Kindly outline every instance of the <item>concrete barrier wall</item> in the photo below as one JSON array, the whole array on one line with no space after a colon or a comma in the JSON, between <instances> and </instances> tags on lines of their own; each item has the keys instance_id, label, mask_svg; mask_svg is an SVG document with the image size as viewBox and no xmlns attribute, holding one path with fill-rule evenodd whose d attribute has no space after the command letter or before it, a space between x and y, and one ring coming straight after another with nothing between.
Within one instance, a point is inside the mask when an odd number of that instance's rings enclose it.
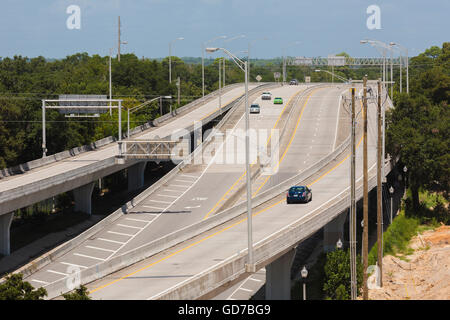
<instances>
[{"instance_id":1,"label":"concrete barrier wall","mask_svg":"<svg viewBox=\"0 0 450 320\"><path fill-rule=\"evenodd\" d=\"M22 273L26 277L41 269L59 257L76 247L81 243L107 226L113 223L130 209L136 206L141 201L157 190L165 183L172 178L187 165L188 162L193 160L195 156L201 152L201 148L208 144L212 140L212 136L209 136L188 157L189 161L183 161L170 171L163 177L123 206L87 230L76 237L55 248L24 266L15 271L15 273ZM243 95L230 104L229 108L233 108L243 101L245 95ZM269 85L270 84L264 84L249 91L251 93ZM228 118L225 117L219 122L218 127L222 126ZM234 113L234 110L229 111Z\"/></svg>"}]
</instances>

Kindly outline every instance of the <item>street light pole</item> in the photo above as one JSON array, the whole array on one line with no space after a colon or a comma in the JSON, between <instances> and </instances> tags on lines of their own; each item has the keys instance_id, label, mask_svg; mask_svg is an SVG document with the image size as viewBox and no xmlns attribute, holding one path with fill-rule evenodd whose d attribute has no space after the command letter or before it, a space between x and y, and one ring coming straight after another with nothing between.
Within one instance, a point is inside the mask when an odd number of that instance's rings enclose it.
<instances>
[{"instance_id":1,"label":"street light pole","mask_svg":"<svg viewBox=\"0 0 450 320\"><path fill-rule=\"evenodd\" d=\"M178 40L184 40L183 36L178 38L170 42L169 43L169 83L171 83L171 55L172 55L171 52L172 43L173 43Z\"/></svg>"},{"instance_id":2,"label":"street light pole","mask_svg":"<svg viewBox=\"0 0 450 320\"><path fill-rule=\"evenodd\" d=\"M393 200L394 188L391 186L389 189L389 190L391 197L390 210L391 208L390 213L390 224L392 224L393 216Z\"/></svg>"},{"instance_id":3,"label":"street light pole","mask_svg":"<svg viewBox=\"0 0 450 320\"><path fill-rule=\"evenodd\" d=\"M247 215L248 237L248 262L246 265L246 272L256 272L256 267L253 258L253 252L252 229L252 216L251 193L251 179L250 168L249 137L249 114L248 91L248 62L241 60L227 50L223 48L206 48L206 52L215 52L221 50L226 53L245 74L245 129L246 135L245 139L246 157L246 173L247 195Z\"/></svg>"},{"instance_id":4,"label":"street light pole","mask_svg":"<svg viewBox=\"0 0 450 320\"><path fill-rule=\"evenodd\" d=\"M301 271L301 275L303 280L303 299L305 302L306 298L306 279L308 275L308 271L307 270L305 265Z\"/></svg>"},{"instance_id":5,"label":"street light pole","mask_svg":"<svg viewBox=\"0 0 450 320\"><path fill-rule=\"evenodd\" d=\"M110 48L109 51L110 55L109 53L109 96L110 102L109 100L110 112L110 116L112 116L112 107L111 103L112 95L112 69L111 64L112 54L113 48Z\"/></svg>"}]
</instances>

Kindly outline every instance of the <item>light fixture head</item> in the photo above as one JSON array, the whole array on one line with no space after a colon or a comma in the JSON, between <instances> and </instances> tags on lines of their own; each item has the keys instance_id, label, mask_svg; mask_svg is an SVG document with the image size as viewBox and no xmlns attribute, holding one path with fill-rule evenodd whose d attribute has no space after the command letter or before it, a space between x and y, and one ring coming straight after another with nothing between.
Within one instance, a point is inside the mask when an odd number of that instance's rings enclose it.
<instances>
[{"instance_id":1,"label":"light fixture head","mask_svg":"<svg viewBox=\"0 0 450 320\"><path fill-rule=\"evenodd\" d=\"M211 53L215 52L219 50L219 48L213 48L210 47L205 49L207 51L205 52Z\"/></svg>"},{"instance_id":2,"label":"light fixture head","mask_svg":"<svg viewBox=\"0 0 450 320\"><path fill-rule=\"evenodd\" d=\"M306 268L306 266L305 265L301 271L301 275L303 279L304 278L305 280L306 276L307 278L308 272Z\"/></svg>"}]
</instances>

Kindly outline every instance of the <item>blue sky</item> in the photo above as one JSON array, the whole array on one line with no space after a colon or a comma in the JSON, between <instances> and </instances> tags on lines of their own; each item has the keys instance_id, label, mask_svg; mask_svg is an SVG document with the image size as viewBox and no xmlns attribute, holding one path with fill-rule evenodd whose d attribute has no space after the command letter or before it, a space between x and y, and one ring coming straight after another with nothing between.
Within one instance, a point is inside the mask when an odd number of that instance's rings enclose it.
<instances>
[{"instance_id":1,"label":"blue sky","mask_svg":"<svg viewBox=\"0 0 450 320\"><path fill-rule=\"evenodd\" d=\"M408 48L412 56L433 45L440 45L445 41L450 41L449 0L290 0L55 0L0 0L0 56L12 56L18 54L30 57L42 55L48 58L61 58L77 52L105 55L117 42L117 16L121 15L122 29L122 39L129 42L120 51L152 58L168 56L168 42L178 37L186 38L174 44L172 54L178 56L201 56L202 43L217 36L226 35L230 38L244 33L247 37L225 43L218 41L210 45L223 46L234 53L247 49L248 41L268 37L266 41L256 41L252 47L251 53L253 58L268 58L282 56L282 48L289 46L285 54L292 56L324 56L345 51L354 56L378 56L377 51L369 46L360 44L358 40L366 38L397 42ZM70 5L78 5L81 10L81 29L69 30L66 26L67 15L66 8ZM369 16L365 11L369 5L379 5L381 12L381 29L369 30L365 24ZM298 45L288 46L295 41L301 41Z\"/></svg>"}]
</instances>

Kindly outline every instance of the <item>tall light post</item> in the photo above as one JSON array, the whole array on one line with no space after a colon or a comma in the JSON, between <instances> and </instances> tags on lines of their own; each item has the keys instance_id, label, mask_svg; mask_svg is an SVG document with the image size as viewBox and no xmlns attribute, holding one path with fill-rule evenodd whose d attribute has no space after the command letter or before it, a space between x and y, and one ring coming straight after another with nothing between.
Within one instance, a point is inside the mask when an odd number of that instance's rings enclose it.
<instances>
[{"instance_id":1,"label":"tall light post","mask_svg":"<svg viewBox=\"0 0 450 320\"><path fill-rule=\"evenodd\" d=\"M305 265L301 271L301 275L303 279L303 300L306 300L306 279L308 275L308 272Z\"/></svg>"},{"instance_id":2,"label":"tall light post","mask_svg":"<svg viewBox=\"0 0 450 320\"><path fill-rule=\"evenodd\" d=\"M390 194L391 198L390 207L391 211L390 209L390 224L392 224L393 214L393 201L394 189L392 185L389 189Z\"/></svg>"},{"instance_id":3,"label":"tall light post","mask_svg":"<svg viewBox=\"0 0 450 320\"><path fill-rule=\"evenodd\" d=\"M389 50L392 52L393 50L392 46L378 40L369 40L368 39L359 41L362 45L367 43L376 48L383 56L383 84L382 89L385 85L386 81L386 51ZM385 155L385 108L383 103L382 108L382 156L383 162L381 170L382 170L382 183L386 182L385 177L385 167L384 163ZM391 71L391 85L393 85L393 75ZM382 90L379 90L377 95L381 95ZM392 99L392 92L391 97ZM382 51L379 50L382 49Z\"/></svg>"},{"instance_id":4,"label":"tall light post","mask_svg":"<svg viewBox=\"0 0 450 320\"><path fill-rule=\"evenodd\" d=\"M283 71L282 69L283 75L283 83L287 82L286 81L286 56L285 58L286 53L286 49L294 45L300 44L302 42L298 41L296 41L291 43L282 49L283 51Z\"/></svg>"},{"instance_id":5,"label":"tall light post","mask_svg":"<svg viewBox=\"0 0 450 320\"><path fill-rule=\"evenodd\" d=\"M406 47L402 46L399 44L394 42L390 42L390 46L394 46L398 48L399 50L404 52L406 59L406 84L407 88L406 88L408 95L409 93L409 65L408 50ZM401 70L400 73L401 75Z\"/></svg>"},{"instance_id":6,"label":"tall light post","mask_svg":"<svg viewBox=\"0 0 450 320\"><path fill-rule=\"evenodd\" d=\"M248 263L246 266L246 272L255 272L256 268L253 259L253 253L252 230L252 218L251 195L250 163L249 154L249 116L248 93L248 65L247 61L243 61L238 58L227 50L223 48L206 48L206 52L212 53L221 50L229 56L242 71L244 71L245 77L245 130L246 134L245 138L246 168L247 199L247 214L248 236Z\"/></svg>"},{"instance_id":7,"label":"tall light post","mask_svg":"<svg viewBox=\"0 0 450 320\"><path fill-rule=\"evenodd\" d=\"M109 96L110 102L109 100L110 112L110 116L112 116L112 107L111 103L112 95L112 71L111 64L113 48L110 48L109 51Z\"/></svg>"},{"instance_id":8,"label":"tall light post","mask_svg":"<svg viewBox=\"0 0 450 320\"><path fill-rule=\"evenodd\" d=\"M224 35L222 35L207 41L202 44L202 95L204 98L205 94L205 81L204 62L204 53L206 46L208 43L219 39L224 39L228 37Z\"/></svg>"},{"instance_id":9,"label":"tall light post","mask_svg":"<svg viewBox=\"0 0 450 320\"><path fill-rule=\"evenodd\" d=\"M225 40L222 42L230 42L237 39L245 38L247 36L244 34L242 34ZM223 87L225 87L226 68L226 60L224 56L223 65ZM250 67L248 63L248 65L248 71L251 69L249 69Z\"/></svg>"},{"instance_id":10,"label":"tall light post","mask_svg":"<svg viewBox=\"0 0 450 320\"><path fill-rule=\"evenodd\" d=\"M120 62L120 58L121 46L123 44L128 44L128 42L126 41L121 41L121 28L120 15L118 18L118 57L118 62Z\"/></svg>"},{"instance_id":11,"label":"tall light post","mask_svg":"<svg viewBox=\"0 0 450 320\"><path fill-rule=\"evenodd\" d=\"M171 56L172 44L178 40L184 40L183 36L178 38L170 42L169 43L169 83L171 83Z\"/></svg>"}]
</instances>

